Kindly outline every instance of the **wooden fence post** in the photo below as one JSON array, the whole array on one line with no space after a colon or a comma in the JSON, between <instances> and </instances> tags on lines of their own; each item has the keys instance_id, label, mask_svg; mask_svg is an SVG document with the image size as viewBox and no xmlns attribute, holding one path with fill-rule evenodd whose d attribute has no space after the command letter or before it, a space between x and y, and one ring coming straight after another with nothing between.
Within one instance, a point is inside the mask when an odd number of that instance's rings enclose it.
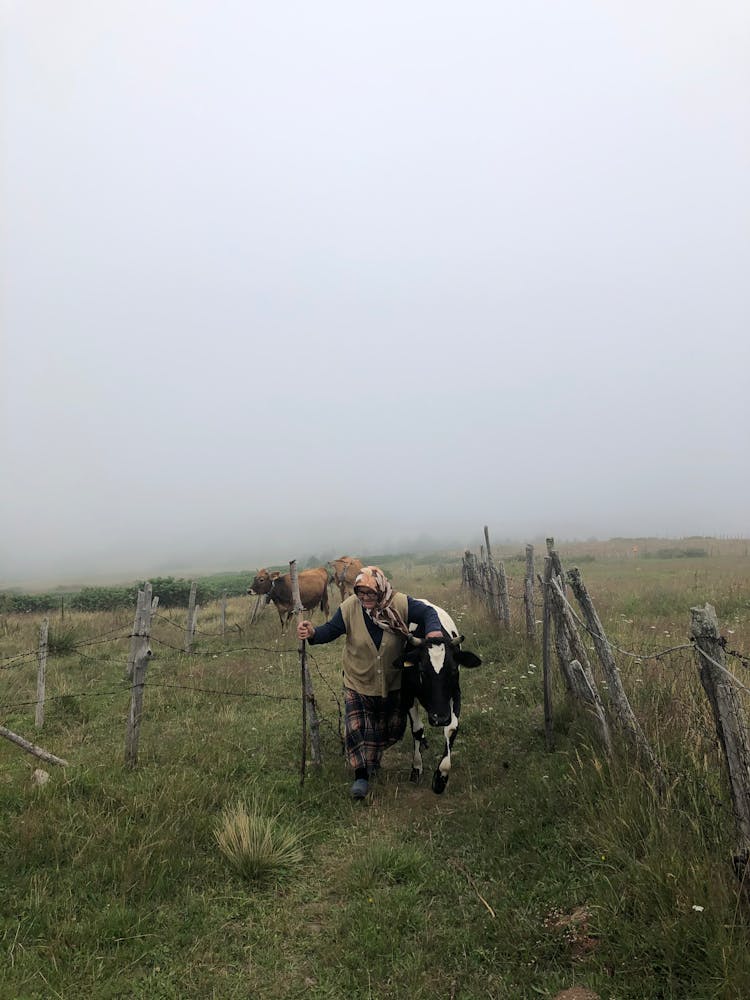
<instances>
[{"instance_id":1,"label":"wooden fence post","mask_svg":"<svg viewBox=\"0 0 750 1000\"><path fill-rule=\"evenodd\" d=\"M546 542L553 569L552 578L553 601L556 621L556 647L560 664L568 690L578 698L588 702L588 687L595 684L587 653L578 633L573 615L567 603L564 572L559 555L554 548L554 538L548 538ZM571 666L574 659L579 660L586 682L582 687L580 676Z\"/></svg>"},{"instance_id":2,"label":"wooden fence post","mask_svg":"<svg viewBox=\"0 0 750 1000\"><path fill-rule=\"evenodd\" d=\"M726 668L724 652L719 633L715 609L707 603L703 608L691 608L691 635L695 644L701 682L711 705L716 730L727 763L732 803L738 837L737 851L733 859L736 874L742 879L750 857L750 749L748 745L748 725L732 675Z\"/></svg>"},{"instance_id":3,"label":"wooden fence post","mask_svg":"<svg viewBox=\"0 0 750 1000\"><path fill-rule=\"evenodd\" d=\"M42 728L44 723L46 678L46 667L48 651L48 631L49 623L46 617L41 624L38 657L37 698L35 716L35 725L37 729Z\"/></svg>"},{"instance_id":4,"label":"wooden fence post","mask_svg":"<svg viewBox=\"0 0 750 1000\"><path fill-rule=\"evenodd\" d=\"M184 651L189 654L192 650L192 643L195 631L197 615L196 599L197 583L193 581L190 588L186 626L186 631Z\"/></svg>"},{"instance_id":5,"label":"wooden fence post","mask_svg":"<svg viewBox=\"0 0 750 1000\"><path fill-rule=\"evenodd\" d=\"M151 609L152 587L147 581L144 586L142 602L142 613L139 619L139 628L134 656L130 706L126 733L125 762L127 767L134 768L137 762L139 737L143 703L144 690L148 661L152 652L150 648Z\"/></svg>"},{"instance_id":6,"label":"wooden fence post","mask_svg":"<svg viewBox=\"0 0 750 1000\"><path fill-rule=\"evenodd\" d=\"M3 726L0 726L0 736L19 746L27 752L49 763L61 766L68 766L68 761L58 757L28 741L19 735Z\"/></svg>"},{"instance_id":7,"label":"wooden fence post","mask_svg":"<svg viewBox=\"0 0 750 1000\"><path fill-rule=\"evenodd\" d=\"M487 524L484 527L484 535L486 546L486 559L482 564L484 572L484 582L486 589L486 602L491 615L500 621L501 617L501 609L498 592L497 581L492 555Z\"/></svg>"},{"instance_id":8,"label":"wooden fence post","mask_svg":"<svg viewBox=\"0 0 750 1000\"><path fill-rule=\"evenodd\" d=\"M534 574L534 546L528 543L525 548L526 558L524 590L524 598L526 625L526 634L528 639L533 640L536 638L536 624L534 604L534 588L533 584Z\"/></svg>"},{"instance_id":9,"label":"wooden fence post","mask_svg":"<svg viewBox=\"0 0 750 1000\"><path fill-rule=\"evenodd\" d=\"M551 693L550 662L550 633L552 613L551 608L552 600L550 589L552 570L552 562L551 557L545 558L544 575L543 630L542 648L543 656L543 684L544 706L545 740L547 752L551 752L554 748Z\"/></svg>"},{"instance_id":10,"label":"wooden fence post","mask_svg":"<svg viewBox=\"0 0 750 1000\"><path fill-rule=\"evenodd\" d=\"M311 678L307 662L306 651L306 640L299 640L298 650L300 661L302 689L303 714L302 719L302 741L301 784L304 784L306 764L307 734L308 728L310 736L311 760L314 765L319 766L322 761L320 745L320 727L315 702ZM298 625L302 619L303 608L300 596L296 560L291 560L289 564L295 615L295 620Z\"/></svg>"},{"instance_id":11,"label":"wooden fence post","mask_svg":"<svg viewBox=\"0 0 750 1000\"><path fill-rule=\"evenodd\" d=\"M252 610L249 622L249 626L253 625L260 614L264 609L267 602L267 595L257 595L255 604Z\"/></svg>"},{"instance_id":12,"label":"wooden fence post","mask_svg":"<svg viewBox=\"0 0 750 1000\"><path fill-rule=\"evenodd\" d=\"M612 755L612 746L611 735L604 708L589 667L587 670L578 660L574 659L570 661L570 668L577 680L576 688L582 700L589 705L596 719L601 739L608 757Z\"/></svg>"},{"instance_id":13,"label":"wooden fence post","mask_svg":"<svg viewBox=\"0 0 750 1000\"><path fill-rule=\"evenodd\" d=\"M601 739L607 755L611 755L612 741L603 703L600 697L589 661L587 652L576 627L575 621L566 601L560 580L554 571L555 567L554 551L550 558L553 570L550 587L555 619L555 641L559 664L569 693L592 709L596 719Z\"/></svg>"},{"instance_id":14,"label":"wooden fence post","mask_svg":"<svg viewBox=\"0 0 750 1000\"><path fill-rule=\"evenodd\" d=\"M618 668L601 622L590 597L582 581L578 567L568 571L567 577L576 598L580 606L608 683L608 690L620 725L630 736L640 752L648 761L653 771L659 793L663 794L666 789L666 782L661 766L642 729L633 711L623 687Z\"/></svg>"},{"instance_id":15,"label":"wooden fence post","mask_svg":"<svg viewBox=\"0 0 750 1000\"><path fill-rule=\"evenodd\" d=\"M142 629L142 614L143 610L144 590L138 589L137 596L136 608L131 635L129 654L126 670L126 678L132 681L136 650L138 647L138 637Z\"/></svg>"},{"instance_id":16,"label":"wooden fence post","mask_svg":"<svg viewBox=\"0 0 750 1000\"><path fill-rule=\"evenodd\" d=\"M501 560L495 567L496 584L501 621L506 629L510 630L510 607L507 580L504 564Z\"/></svg>"},{"instance_id":17,"label":"wooden fence post","mask_svg":"<svg viewBox=\"0 0 750 1000\"><path fill-rule=\"evenodd\" d=\"M221 597L221 631L222 641L226 640L226 618L227 596L227 591L223 591Z\"/></svg>"}]
</instances>

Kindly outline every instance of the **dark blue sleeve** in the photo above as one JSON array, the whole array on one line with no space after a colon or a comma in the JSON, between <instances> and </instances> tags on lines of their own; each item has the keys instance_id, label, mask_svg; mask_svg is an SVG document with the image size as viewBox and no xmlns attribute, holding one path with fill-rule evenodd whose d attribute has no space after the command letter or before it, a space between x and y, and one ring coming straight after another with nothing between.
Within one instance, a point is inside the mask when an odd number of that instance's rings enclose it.
<instances>
[{"instance_id":1,"label":"dark blue sleeve","mask_svg":"<svg viewBox=\"0 0 750 1000\"><path fill-rule=\"evenodd\" d=\"M307 641L312 645L328 643L336 639L346 632L342 614L339 607L329 621L320 626L315 626L315 635Z\"/></svg>"},{"instance_id":2,"label":"dark blue sleeve","mask_svg":"<svg viewBox=\"0 0 750 1000\"><path fill-rule=\"evenodd\" d=\"M440 620L438 615L434 608L419 600L407 596L408 606L408 623L413 623L418 626L414 634L418 637L423 638L428 632L437 631L442 631Z\"/></svg>"}]
</instances>

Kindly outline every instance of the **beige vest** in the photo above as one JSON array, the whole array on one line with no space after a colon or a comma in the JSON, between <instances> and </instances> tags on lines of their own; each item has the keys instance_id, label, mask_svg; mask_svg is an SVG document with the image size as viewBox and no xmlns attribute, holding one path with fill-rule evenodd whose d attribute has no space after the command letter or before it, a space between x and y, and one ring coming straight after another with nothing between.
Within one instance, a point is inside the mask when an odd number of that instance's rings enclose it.
<instances>
[{"instance_id":1,"label":"beige vest","mask_svg":"<svg viewBox=\"0 0 750 1000\"><path fill-rule=\"evenodd\" d=\"M401 671L393 667L393 662L403 651L404 638L400 635L384 630L380 648L376 648L365 623L361 604L356 596L352 595L343 601L340 608L346 629L345 647L343 657L343 672L345 685L361 694L373 696L384 696L389 692L401 688ZM408 609L407 595L395 592L391 606L407 623Z\"/></svg>"}]
</instances>

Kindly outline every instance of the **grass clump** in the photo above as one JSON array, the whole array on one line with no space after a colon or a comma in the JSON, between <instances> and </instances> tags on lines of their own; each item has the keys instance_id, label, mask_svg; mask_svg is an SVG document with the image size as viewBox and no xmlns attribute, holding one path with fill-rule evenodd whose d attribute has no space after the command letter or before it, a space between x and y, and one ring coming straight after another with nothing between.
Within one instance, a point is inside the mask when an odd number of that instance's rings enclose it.
<instances>
[{"instance_id":1,"label":"grass clump","mask_svg":"<svg viewBox=\"0 0 750 1000\"><path fill-rule=\"evenodd\" d=\"M281 810L273 813L264 800L257 798L247 803L238 801L226 807L222 812L214 831L214 836L220 850L231 866L243 879L255 882L274 882L289 876L304 861L303 834L281 821Z\"/></svg>"},{"instance_id":2,"label":"grass clump","mask_svg":"<svg viewBox=\"0 0 750 1000\"><path fill-rule=\"evenodd\" d=\"M50 656L65 656L73 654L76 650L79 639L76 629L71 628L58 628L49 630L47 641L47 651Z\"/></svg>"}]
</instances>

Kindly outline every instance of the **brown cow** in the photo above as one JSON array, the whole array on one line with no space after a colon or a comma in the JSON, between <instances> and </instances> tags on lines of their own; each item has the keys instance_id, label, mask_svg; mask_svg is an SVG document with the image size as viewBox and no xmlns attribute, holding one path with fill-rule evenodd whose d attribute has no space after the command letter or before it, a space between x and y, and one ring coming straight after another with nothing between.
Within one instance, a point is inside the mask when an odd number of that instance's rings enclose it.
<instances>
[{"instance_id":1,"label":"brown cow","mask_svg":"<svg viewBox=\"0 0 750 1000\"><path fill-rule=\"evenodd\" d=\"M331 561L327 564L330 568L333 576L333 581L339 589L342 601L353 593L353 585L357 575L361 571L363 564L361 560L357 558L348 556L343 556L335 560Z\"/></svg>"},{"instance_id":2,"label":"brown cow","mask_svg":"<svg viewBox=\"0 0 750 1000\"><path fill-rule=\"evenodd\" d=\"M248 589L248 593L263 594L267 595L267 599L273 602L280 617L282 632L294 613L294 603L292 595L291 574L269 573L267 569L260 569ZM319 606L327 618L329 610L327 587L328 581L328 572L324 566L302 571L298 575L300 597L304 610L311 610Z\"/></svg>"}]
</instances>

